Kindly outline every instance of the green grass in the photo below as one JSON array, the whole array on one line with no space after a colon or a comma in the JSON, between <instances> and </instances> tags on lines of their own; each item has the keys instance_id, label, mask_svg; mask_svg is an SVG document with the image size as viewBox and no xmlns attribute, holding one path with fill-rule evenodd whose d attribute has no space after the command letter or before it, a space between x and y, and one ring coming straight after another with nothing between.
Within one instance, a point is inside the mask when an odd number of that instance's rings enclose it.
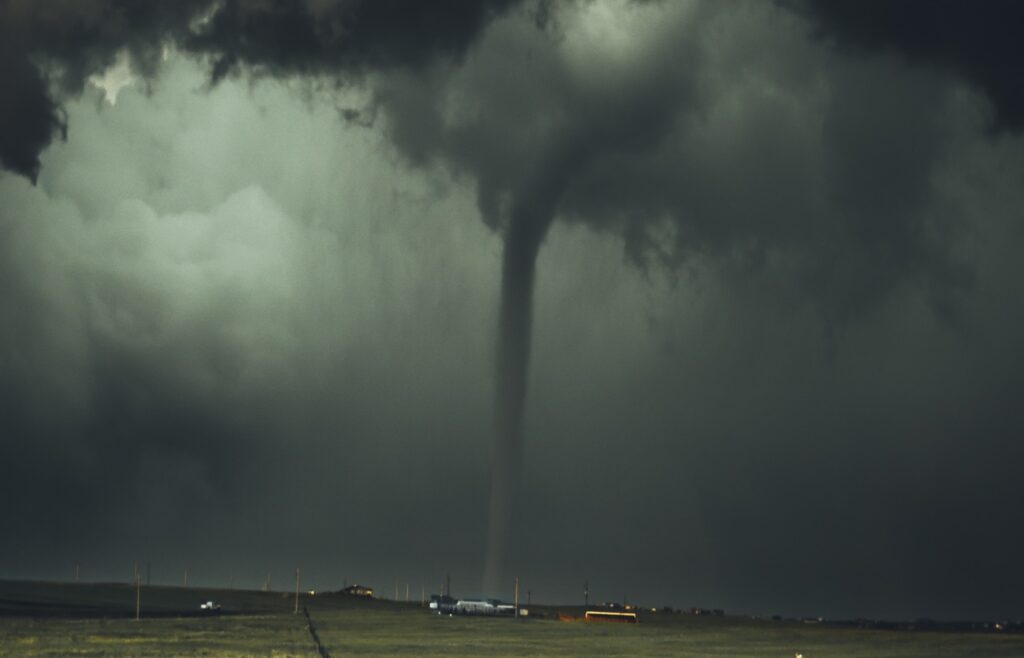
<instances>
[{"instance_id":1,"label":"green grass","mask_svg":"<svg viewBox=\"0 0 1024 658\"><path fill-rule=\"evenodd\" d=\"M0 619L0 656L32 658L38 656L154 656L198 655L224 657L260 656L301 657L314 658L318 655L306 629L304 618L288 614L227 617L145 619L138 622L127 619Z\"/></svg>"},{"instance_id":2,"label":"green grass","mask_svg":"<svg viewBox=\"0 0 1024 658\"><path fill-rule=\"evenodd\" d=\"M323 645L332 656L685 656L791 657L800 652L805 658L894 656L907 658L1024 656L1024 635L1012 635L866 630L816 624L670 614L646 614L637 625L555 620L555 609L535 609L550 618L520 619L440 616L413 605L329 595L304 598ZM294 599L286 593L274 593L143 587L143 620L134 622L134 590L126 585L83 585L0 582L0 657L79 656L318 656L304 614L293 615ZM221 603L228 614L210 616L198 615L198 605L209 598Z\"/></svg>"},{"instance_id":3,"label":"green grass","mask_svg":"<svg viewBox=\"0 0 1024 658\"><path fill-rule=\"evenodd\" d=\"M312 612L322 642L332 655L515 656L684 656L791 657L800 652L806 658L822 656L847 657L987 657L1024 655L1024 637L1010 636L862 630L787 622L771 622L729 618L696 618L679 615L654 615L637 625L594 622L564 622L553 620L519 620L437 616L420 612L362 611Z\"/></svg>"}]
</instances>

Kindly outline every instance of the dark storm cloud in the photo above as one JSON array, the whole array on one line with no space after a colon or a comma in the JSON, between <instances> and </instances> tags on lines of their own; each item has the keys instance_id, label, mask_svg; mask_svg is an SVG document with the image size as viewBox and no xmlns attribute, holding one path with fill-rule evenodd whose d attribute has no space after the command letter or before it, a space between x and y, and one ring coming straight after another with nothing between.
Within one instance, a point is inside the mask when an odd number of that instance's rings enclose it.
<instances>
[{"instance_id":1,"label":"dark storm cloud","mask_svg":"<svg viewBox=\"0 0 1024 658\"><path fill-rule=\"evenodd\" d=\"M765 5L637 5L621 10L622 25L603 24L599 5L567 5L547 33L511 19L499 21L462 67L426 75L389 76L375 90L396 144L416 163L440 162L475 179L482 217L490 225L504 230L525 207L541 237L555 216L625 236L627 252L638 264L680 266L701 253L754 269L776 263L789 268L830 321L854 317L906 282L930 291L937 311L954 315L956 291L970 285L971 273L950 252L958 221L935 204L932 175L947 154L951 81L934 72L916 70L895 59L863 61L836 52L816 51L802 40L809 28L798 17ZM779 26L781 36L766 35L758 20ZM573 43L590 28L592 43ZM589 61L573 55L574 46L588 51Z\"/></svg>"},{"instance_id":2,"label":"dark storm cloud","mask_svg":"<svg viewBox=\"0 0 1024 658\"><path fill-rule=\"evenodd\" d=\"M855 2L840 0L809 0L798 5L817 21L825 33L846 44L866 49L900 53L916 64L948 69L963 76L985 93L994 104L996 125L1016 131L1024 127L1024 85L1021 81L1020 66L1024 51L1017 27L1024 19L1024 7L1012 0L993 0L989 2L973 3L954 0L908 0L897 2L878 0Z\"/></svg>"},{"instance_id":3,"label":"dark storm cloud","mask_svg":"<svg viewBox=\"0 0 1024 658\"><path fill-rule=\"evenodd\" d=\"M183 481L182 502L199 497L228 495L234 484L232 476L247 467L246 447L274 432L275 421L257 410L268 393L263 385L247 386L239 392L229 383L242 380L239 345L222 330L228 320L246 311L235 301L213 312L187 313L166 289L177 274L164 267L154 287L144 281L162 267L153 261L130 277L123 275L144 257L137 252L111 269L109 256L125 252L113 245L102 259L91 259L93 235L73 208L48 209L45 203L30 200L7 180L0 249L0 305L4 309L0 339L5 347L0 362L0 408L4 439L0 447L5 465L18 465L3 477L4 516L12 534L36 534L51 546L60 546L77 534L86 544L118 529L117 516L129 513L145 483L181 475L164 473L188 464L195 472ZM74 235L74 249L64 240Z\"/></svg>"},{"instance_id":4,"label":"dark storm cloud","mask_svg":"<svg viewBox=\"0 0 1024 658\"><path fill-rule=\"evenodd\" d=\"M504 299L518 309L502 318L503 343L498 355L515 354L512 381L522 381L529 349L533 264L551 223L558 218L624 237L627 253L638 263L675 269L708 259L737 282L767 274L783 282L769 295L809 297L829 327L857 324L905 293L925 299L935 315L955 324L963 314L960 303L976 280L974 266L956 252L966 220L938 180L956 156L958 131L979 125L954 76L893 57L863 58L813 42L811 25L784 11L753 3L737 5L652 5L627 7L610 19L600 13L607 5L575 5L565 10L547 34L511 17L497 21L460 67L386 77L375 90L395 143L417 164L438 163L474 181L482 217L506 235ZM514 389L509 406L521 414L521 386ZM510 447L503 458L516 465L522 454ZM786 434L782 425L769 431L766 440ZM521 239L529 248L511 249Z\"/></svg>"},{"instance_id":5,"label":"dark storm cloud","mask_svg":"<svg viewBox=\"0 0 1024 658\"><path fill-rule=\"evenodd\" d=\"M109 65L120 48L127 48L141 73L155 73L164 41L209 58L214 81L239 69L273 75L361 76L372 70L413 69L408 74L390 73L375 94L388 115L396 144L415 162L444 161L475 178L484 221L499 228L529 205L547 208L533 214L541 238L556 213L627 235L627 249L639 262L658 255L670 261L709 249L757 261L773 248L790 249L820 300L838 293L856 311L901 280L920 278L941 297L970 278L949 256L945 225L923 207L932 164L942 157L942 138L934 106L943 102L942 83L923 74L878 82L873 73L899 70L898 64L839 64L802 80L765 74L767 92L806 94L824 81L833 89L825 102L820 159L830 200L815 199L804 153L794 153L804 138L792 121L818 117L798 117L781 97L752 110L737 129L751 132L735 153L702 152L696 131L713 122L720 93L699 71L701 30L726 28L731 15L771 14L763 8L699 8L670 30L638 24L629 29L651 31L654 45L623 67L610 55L604 68L569 67L554 45L560 21L528 21L497 31L491 41L503 43L462 68L436 62L435 57L458 61L479 33L510 3L357 3L197 2L181 3L88 2L62 7L13 2L4 5L5 46L0 61L8 73L2 108L5 118L0 157L8 168L35 179L39 153L65 125L59 106L61 95L80 93L87 77ZM802 8L846 40L905 51L912 60L933 61L968 76L992 97L1002 122L1017 126L1016 39L1009 39L1015 3L992 3L980 11L960 3L812 3ZM732 168L744 162L727 190L699 183L709 168ZM563 6L561 23L593 11L585 4ZM627 14L688 13L656 5L638 5ZM657 224L671 228L668 245ZM873 101L880 93L890 100L883 106ZM846 315L845 302L829 313ZM858 269L873 260L871 274ZM753 211L768 202L772 212Z\"/></svg>"},{"instance_id":6,"label":"dark storm cloud","mask_svg":"<svg viewBox=\"0 0 1024 658\"><path fill-rule=\"evenodd\" d=\"M63 97L80 94L88 77L110 65L118 51L127 47L140 71L153 73L159 58L161 41L169 35L182 32L187 26L190 15L207 2L191 0L177 3L88 0L80 2L37 3L11 0L0 5L0 36L4 43L0 56L0 67L5 73L0 104L4 122L0 139L0 160L5 167L35 181L39 168L39 155L57 132L67 131L60 107Z\"/></svg>"},{"instance_id":7,"label":"dark storm cloud","mask_svg":"<svg viewBox=\"0 0 1024 658\"><path fill-rule=\"evenodd\" d=\"M337 79L353 79L374 68L419 67L437 57L459 57L489 20L510 4L510 0L471 2L463 0L430 3L337 1L284 2L255 0L147 2L108 0L43 4L13 0L0 5L0 36L5 44L0 52L0 70L5 74L0 117L4 122L0 143L0 164L34 181L39 171L39 155L57 132L67 130L59 108L64 97L80 94L88 77L112 64L117 53L127 48L137 73L151 77L159 68L162 47L171 44L209 59L214 82L244 66L250 71L279 75L324 75Z\"/></svg>"},{"instance_id":8,"label":"dark storm cloud","mask_svg":"<svg viewBox=\"0 0 1024 658\"><path fill-rule=\"evenodd\" d=\"M663 140L649 150L604 154L580 172L567 194L564 211L572 219L624 232L628 251L640 263L654 257L674 267L700 254L711 254L745 268L788 267L829 319L848 319L866 310L896 287L907 282L935 290L937 300L970 282L949 250L956 227L933 204L932 172L946 157L947 139L938 108L948 101L943 81L894 66L835 60L802 78L771 80L770 63L754 61L752 52L742 54L744 64L765 76L745 81L737 70L735 86L709 90L675 110L675 121Z\"/></svg>"},{"instance_id":9,"label":"dark storm cloud","mask_svg":"<svg viewBox=\"0 0 1024 658\"><path fill-rule=\"evenodd\" d=\"M821 40L818 16L766 3L645 3L437 4L335 3L4 3L5 70L24 94L5 94L0 110L24 131L4 130L4 166L30 177L70 108L70 141L47 150L39 189L4 175L0 228L0 461L18 468L3 480L0 508L18 538L3 549L12 573L52 576L79 546L93 546L95 564L160 549L163 563L187 559L246 565L250 587L262 561L319 561L331 587L365 569L385 592L399 569L439 576L458 563L457 592L477 591L485 520L495 314L498 318L497 455L523 502L504 557L550 601L571 600L586 577L602 597L799 614L999 614L1018 609L1019 576L999 575L1023 541L1005 504L1018 498L1019 375L1019 140L1012 131L985 135L985 115L964 80L1003 109L973 68L894 46L846 48L855 36ZM136 70L154 82L147 97L130 90L110 109L84 81L111 64L126 45ZM320 89L328 111L288 86L309 77L361 84ZM162 42L175 44L169 63L161 63ZM394 167L395 149L412 167Z\"/></svg>"},{"instance_id":10,"label":"dark storm cloud","mask_svg":"<svg viewBox=\"0 0 1024 658\"><path fill-rule=\"evenodd\" d=\"M492 591L499 579L512 502L518 498L526 389L530 351L535 262L546 235L560 209L565 188L596 157L611 152L648 148L664 135L679 96L685 96L687 84L663 85L667 71L691 52L685 35L660 35L655 54L634 69L575 71L558 50L560 20L543 27L517 16L500 22L459 71L435 70L415 81L409 74L383 81L376 98L390 120L394 142L416 163L438 162L475 180L482 219L505 236L498 331L495 452L486 588ZM587 5L565 5L572 12L589 10Z\"/></svg>"},{"instance_id":11,"label":"dark storm cloud","mask_svg":"<svg viewBox=\"0 0 1024 658\"><path fill-rule=\"evenodd\" d=\"M186 39L186 47L191 51L210 54L213 59L213 79L218 79L242 66L264 69L271 74L295 75L312 74L335 76L343 72L356 73L379 68L404 67L419 68L435 57L458 58L492 17L515 0L494 0L490 2L469 2L462 0L434 3L382 2L251 2L231 0L217 7L198 33Z\"/></svg>"},{"instance_id":12,"label":"dark storm cloud","mask_svg":"<svg viewBox=\"0 0 1024 658\"><path fill-rule=\"evenodd\" d=\"M58 107L47 93L46 84L38 70L18 54L10 54L13 49L10 40L6 39L4 45L0 47L0 73L4 81L3 94L0 98L0 120L4 127L0 135L0 163L6 168L25 176L35 183L39 168L38 155L49 143L54 133L67 130Z\"/></svg>"},{"instance_id":13,"label":"dark storm cloud","mask_svg":"<svg viewBox=\"0 0 1024 658\"><path fill-rule=\"evenodd\" d=\"M48 154L44 185L30 188L20 177L4 176L0 220L0 320L1 460L6 466L2 512L11 534L27 540L7 548L8 564L81 559L91 578L105 577L96 565L151 553L164 583L185 559L196 532L222 547L240 582L259 585L253 577L295 549L282 533L317 532L320 542L306 542L306 563L347 561L348 576L361 578L359 564L401 551L344 539L352 527L375 528L382 514L402 519L408 532L445 519L452 536L468 533L485 515L458 487L485 481L485 461L474 446L452 458L442 488L455 500L429 522L412 516L401 489L378 490L380 473L399 473L420 488L436 473L408 467L406 455L428 465L439 446L476 434L471 340L459 339L459 373L453 374L432 336L448 333L466 308L491 308L465 289L480 276L455 276L461 267L432 265L432 253L400 256L405 269L390 268L392 234L418 235L417 242L438 245L451 236L429 227L433 211L418 204L414 223L393 207L410 185L381 174L362 131L345 131L332 106L305 106L280 84L252 87L230 80L207 91L205 70L179 56L171 59L152 95L126 89L115 107L97 109L98 91L68 105L78 135ZM410 325L405 312L445 304L447 331L430 315ZM422 273L425 261L433 272L411 298L405 270ZM360 232L380 212L389 219L369 242ZM406 362L406 372L397 378L380 367L396 357ZM331 221L306 244L303 224ZM432 403L414 384L437 381ZM312 248L323 274L303 268ZM336 152L360 153L358 171ZM335 587L346 572L332 571L328 584ZM224 145L219 155L195 145ZM244 576L233 551L249 565ZM326 139L340 148L319 149ZM287 200L287 214L273 199Z\"/></svg>"}]
</instances>

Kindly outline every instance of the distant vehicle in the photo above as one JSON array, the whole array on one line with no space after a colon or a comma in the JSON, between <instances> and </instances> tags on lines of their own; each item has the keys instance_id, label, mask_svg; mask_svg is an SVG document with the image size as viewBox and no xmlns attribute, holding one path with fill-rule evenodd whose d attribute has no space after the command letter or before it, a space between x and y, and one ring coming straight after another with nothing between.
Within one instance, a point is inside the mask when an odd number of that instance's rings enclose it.
<instances>
[{"instance_id":1,"label":"distant vehicle","mask_svg":"<svg viewBox=\"0 0 1024 658\"><path fill-rule=\"evenodd\" d=\"M200 609L206 611L218 611L221 609L221 605L216 603L212 601L208 601L201 604Z\"/></svg>"},{"instance_id":2,"label":"distant vehicle","mask_svg":"<svg viewBox=\"0 0 1024 658\"><path fill-rule=\"evenodd\" d=\"M492 615L497 614L497 606L498 602L494 600L480 600L464 599L457 602L455 608L455 612L460 614L475 615Z\"/></svg>"},{"instance_id":3,"label":"distant vehicle","mask_svg":"<svg viewBox=\"0 0 1024 658\"><path fill-rule=\"evenodd\" d=\"M516 616L516 606L503 603L495 599L461 599L457 600L447 595L432 595L432 599L429 605L430 609L440 614L454 615L452 614L482 616ZM526 613L524 609L520 608L518 613L524 617Z\"/></svg>"},{"instance_id":4,"label":"distant vehicle","mask_svg":"<svg viewBox=\"0 0 1024 658\"><path fill-rule=\"evenodd\" d=\"M619 612L603 610L586 610L583 618L587 621L602 621L615 622L638 623L638 618L636 612Z\"/></svg>"},{"instance_id":5,"label":"distant vehicle","mask_svg":"<svg viewBox=\"0 0 1024 658\"><path fill-rule=\"evenodd\" d=\"M447 595L443 595L432 594L429 606L430 610L435 610L439 614L446 614L450 615L454 613L457 601L452 597Z\"/></svg>"}]
</instances>

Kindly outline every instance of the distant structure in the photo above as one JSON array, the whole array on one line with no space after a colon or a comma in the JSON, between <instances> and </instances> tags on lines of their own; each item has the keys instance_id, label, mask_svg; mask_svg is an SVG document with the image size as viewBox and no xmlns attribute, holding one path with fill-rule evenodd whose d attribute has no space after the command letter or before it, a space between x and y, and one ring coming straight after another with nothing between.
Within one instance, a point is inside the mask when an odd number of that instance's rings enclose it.
<instances>
[{"instance_id":1,"label":"distant structure","mask_svg":"<svg viewBox=\"0 0 1024 658\"><path fill-rule=\"evenodd\" d=\"M621 604L617 602L605 602L600 606L609 610L619 610L630 611L635 610L636 606L627 603L625 604Z\"/></svg>"},{"instance_id":2,"label":"distant structure","mask_svg":"<svg viewBox=\"0 0 1024 658\"><path fill-rule=\"evenodd\" d=\"M696 616L709 616L711 615L720 617L725 615L724 609L716 609L712 610L694 607L688 610L689 614Z\"/></svg>"},{"instance_id":3,"label":"distant structure","mask_svg":"<svg viewBox=\"0 0 1024 658\"><path fill-rule=\"evenodd\" d=\"M364 586L357 584L348 586L339 591L339 594L369 598L373 598L374 592L373 587Z\"/></svg>"}]
</instances>

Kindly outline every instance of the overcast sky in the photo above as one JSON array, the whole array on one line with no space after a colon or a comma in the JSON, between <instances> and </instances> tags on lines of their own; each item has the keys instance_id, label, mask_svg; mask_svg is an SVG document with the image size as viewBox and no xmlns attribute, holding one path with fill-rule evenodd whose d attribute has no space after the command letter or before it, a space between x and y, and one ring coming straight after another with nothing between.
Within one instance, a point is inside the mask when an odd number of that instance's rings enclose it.
<instances>
[{"instance_id":1,"label":"overcast sky","mask_svg":"<svg viewBox=\"0 0 1024 658\"><path fill-rule=\"evenodd\" d=\"M1024 573L1022 400L1024 111L1016 3L645 2L340 3L54 1L0 1L0 565L0 577L70 579L77 562L86 580L127 580L133 563L151 561L154 582L179 583L186 566L195 584L286 587L296 565L311 588L365 582L386 596L437 592L448 572L456 595L483 588L502 301L511 279L505 240L523 225L537 237L531 324L527 291L522 470L503 571L541 602L581 602L584 580L594 599L719 608L737 612L844 617L1020 618Z\"/></svg>"}]
</instances>

